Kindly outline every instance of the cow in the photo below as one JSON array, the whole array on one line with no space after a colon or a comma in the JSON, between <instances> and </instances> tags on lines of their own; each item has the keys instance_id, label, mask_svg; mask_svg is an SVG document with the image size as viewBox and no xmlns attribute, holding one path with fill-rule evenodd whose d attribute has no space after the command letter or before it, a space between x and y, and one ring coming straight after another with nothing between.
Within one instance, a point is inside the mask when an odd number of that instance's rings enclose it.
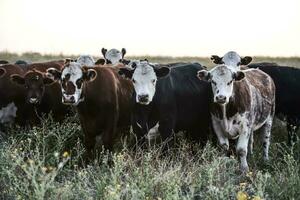
<instances>
[{"instance_id":1,"label":"cow","mask_svg":"<svg viewBox=\"0 0 300 200\"><path fill-rule=\"evenodd\" d=\"M133 82L135 92L133 96L134 105L132 113L132 124L133 130L137 137L138 141L138 145L144 144L145 137L151 128L159 123L158 129L162 139L165 141L172 136L173 132L183 131L187 131L189 136L195 141L206 142L210 118L208 106L209 104L209 84L203 81L198 80L194 73L204 68L199 64L186 64L181 66L171 67L161 67L151 65L146 59L137 63L133 63L131 67L120 68L119 74L129 79Z\"/></svg>"},{"instance_id":2,"label":"cow","mask_svg":"<svg viewBox=\"0 0 300 200\"><path fill-rule=\"evenodd\" d=\"M263 157L266 162L269 159L268 154L270 142L271 130L275 109L275 86L272 78L265 73L256 69L242 70L232 70L232 67L222 64L223 65L218 65L209 71L205 70L199 70L197 75L200 80L210 82L213 94L213 99L210 108L213 128L218 138L220 144L227 152L229 148L229 139L237 139L237 143L236 150L240 160L240 168L242 172L248 171L247 155L248 151L252 155L253 143L253 131L260 130L262 134L263 153Z\"/></svg>"},{"instance_id":3,"label":"cow","mask_svg":"<svg viewBox=\"0 0 300 200\"><path fill-rule=\"evenodd\" d=\"M25 88L10 82L10 76L13 74L17 74L21 75L25 73L24 69L17 65L13 64L7 64L0 67L0 124L2 125L8 123L10 124L14 122L21 126L27 125L34 116L34 114L31 107L26 105L24 98L25 94Z\"/></svg>"},{"instance_id":4,"label":"cow","mask_svg":"<svg viewBox=\"0 0 300 200\"><path fill-rule=\"evenodd\" d=\"M0 60L0 67L2 65L9 64L9 61L4 60Z\"/></svg>"},{"instance_id":5,"label":"cow","mask_svg":"<svg viewBox=\"0 0 300 200\"><path fill-rule=\"evenodd\" d=\"M31 64L31 62L23 60L17 60L15 63L16 65L25 66L29 64Z\"/></svg>"},{"instance_id":6,"label":"cow","mask_svg":"<svg viewBox=\"0 0 300 200\"><path fill-rule=\"evenodd\" d=\"M252 58L248 56L242 58L235 52L229 52L222 57L214 55L211 58L215 64L224 64L229 65L237 70L240 69L240 65L247 65L248 68L257 68L263 71L269 75L273 80L275 84L276 88L276 109L275 113L278 118L286 121L286 125L288 134L288 143L290 146L297 141L297 132L299 128L300 124L300 106L298 110L295 106L300 98L296 94L297 89L300 90L300 88L295 80L300 77L300 73L298 69L292 67L284 66L280 66L276 63L264 62L248 64L251 62Z\"/></svg>"},{"instance_id":7,"label":"cow","mask_svg":"<svg viewBox=\"0 0 300 200\"><path fill-rule=\"evenodd\" d=\"M33 106L39 116L46 114L52 113L54 120L59 122L63 121L70 112L70 108L61 102L61 96L62 96L59 84L54 82L51 78L45 76L45 73L48 68L54 68L60 70L63 64L63 61L49 61L51 62L35 63L27 65L27 71L23 75L17 74L13 74L10 76L12 82L21 86L25 88L25 95L24 93L26 103ZM39 123L37 119L35 123Z\"/></svg>"},{"instance_id":8,"label":"cow","mask_svg":"<svg viewBox=\"0 0 300 200\"><path fill-rule=\"evenodd\" d=\"M59 81L62 93L62 102L65 104L74 106L77 110L84 135L85 145L90 159L94 151L96 142L96 138L102 140L103 147L108 150L112 150L115 143L119 136L120 130L128 129L130 125L131 105L132 107L131 99L133 91L133 86L131 82L118 75L118 69L113 67L103 66L85 67L81 67L79 63L70 61L65 63L62 70L51 68L47 70L47 74L55 80Z\"/></svg>"},{"instance_id":9,"label":"cow","mask_svg":"<svg viewBox=\"0 0 300 200\"><path fill-rule=\"evenodd\" d=\"M79 56L76 60L76 62L77 62L83 66L92 67L95 65L95 61L92 56L88 55L83 55Z\"/></svg>"},{"instance_id":10,"label":"cow","mask_svg":"<svg viewBox=\"0 0 300 200\"><path fill-rule=\"evenodd\" d=\"M250 68L257 68L261 70L271 76L275 84L276 88L276 116L282 120L286 120L286 123L288 135L288 144L293 145L297 140L297 132L299 128L300 124L300 107L298 102L300 102L300 95L297 94L300 90L300 84L298 83L300 78L300 69L292 67L284 66L280 66L275 63L255 63L247 66Z\"/></svg>"},{"instance_id":11,"label":"cow","mask_svg":"<svg viewBox=\"0 0 300 200\"><path fill-rule=\"evenodd\" d=\"M108 50L104 48L103 47L101 51L104 58L105 59L98 59L95 64L100 65L108 64L112 64L113 66L119 63L123 60L126 53L126 49L124 48L120 49L122 50L120 51L116 49L112 49L108 51Z\"/></svg>"}]
</instances>

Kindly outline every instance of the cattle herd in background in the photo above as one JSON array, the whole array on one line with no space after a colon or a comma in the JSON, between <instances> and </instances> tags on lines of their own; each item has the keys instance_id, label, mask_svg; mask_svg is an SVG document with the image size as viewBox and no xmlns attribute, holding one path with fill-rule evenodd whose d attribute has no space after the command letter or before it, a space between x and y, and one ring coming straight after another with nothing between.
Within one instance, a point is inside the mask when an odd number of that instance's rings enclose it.
<instances>
[{"instance_id":1,"label":"cattle herd in background","mask_svg":"<svg viewBox=\"0 0 300 200\"><path fill-rule=\"evenodd\" d=\"M222 57L214 55L210 58L217 65L209 71L198 63L173 63L165 64L151 63L147 60L128 60L124 58L126 51L123 47L121 51L114 49L108 50L103 48L101 52L104 57L96 61L91 56L85 55L81 56L75 60L69 59L39 63L31 63L19 60L13 65L4 60L0 60L0 120L1 130L5 132L5 124L16 124L29 127L40 124L42 115L52 113L54 121L61 122L73 112L72 106L76 108L84 135L85 144L88 155L93 156L97 140L104 149L113 150L114 145L124 133L128 133L131 127L138 141L137 145L144 145L147 135L151 132L158 133L164 142L169 140L175 132L184 131L191 140L205 144L210 133L216 135L220 145L227 152L229 148L229 140L237 140L236 151L241 163L240 167L243 172L248 171L247 154L252 154L254 130L262 133L263 157L267 161L270 142L272 124L274 115L287 121L288 141L291 146L297 139L297 131L299 127L300 113L300 95L296 95L300 89L298 82L300 78L300 69L286 66L280 66L274 63L258 63L250 64L252 57L241 57L235 52L230 51ZM164 144L170 145L169 141Z\"/></svg>"}]
</instances>

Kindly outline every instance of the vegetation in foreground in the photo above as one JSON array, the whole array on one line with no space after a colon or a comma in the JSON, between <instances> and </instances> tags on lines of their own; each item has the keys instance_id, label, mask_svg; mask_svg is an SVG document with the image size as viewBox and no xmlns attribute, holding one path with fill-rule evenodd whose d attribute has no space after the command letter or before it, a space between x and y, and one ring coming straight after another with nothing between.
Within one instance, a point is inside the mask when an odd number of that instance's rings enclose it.
<instances>
[{"instance_id":1,"label":"vegetation in foreground","mask_svg":"<svg viewBox=\"0 0 300 200\"><path fill-rule=\"evenodd\" d=\"M98 159L86 166L82 165L84 151L80 126L75 118L70 118L61 125L53 122L49 119L45 120L42 126L28 130L19 128L13 128L9 130L10 135L2 138L0 149L0 199L158 199L275 199L299 199L300 193L300 145L299 141L291 150L283 143L276 143L273 138L270 154L270 162L265 165L262 161L262 149L260 143L254 146L255 154L249 158L251 171L246 175L241 175L238 170L238 161L234 156L228 157L224 156L219 149L209 142L204 148L181 139L177 140L176 147L166 154L162 154L160 145L153 145L146 149L133 151L128 146L126 140L122 141L122 146L113 155L106 152L100 152Z\"/></svg>"}]
</instances>

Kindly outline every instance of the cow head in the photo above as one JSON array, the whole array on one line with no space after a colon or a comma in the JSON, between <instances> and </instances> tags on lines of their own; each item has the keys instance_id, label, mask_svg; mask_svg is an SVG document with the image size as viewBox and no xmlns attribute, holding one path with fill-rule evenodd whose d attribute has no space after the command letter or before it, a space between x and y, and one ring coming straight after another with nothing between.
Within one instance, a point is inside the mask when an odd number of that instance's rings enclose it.
<instances>
[{"instance_id":1,"label":"cow head","mask_svg":"<svg viewBox=\"0 0 300 200\"><path fill-rule=\"evenodd\" d=\"M23 76L17 75L19 74L14 74L10 76L12 82L24 86L26 89L26 101L29 103L33 104L37 104L41 103L45 90L45 86L48 85L52 84L54 81L51 79L47 77L42 73L38 71L34 70L31 70L28 72Z\"/></svg>"},{"instance_id":2,"label":"cow head","mask_svg":"<svg viewBox=\"0 0 300 200\"><path fill-rule=\"evenodd\" d=\"M76 106L85 99L83 98L82 93L83 87L85 82L92 81L96 78L97 74L97 72L93 69L86 67L82 67L79 63L71 61L66 61L62 70L63 71L60 71L54 68L51 68L47 70L47 75L53 79L59 81L61 86L62 94L62 103L69 105L73 105Z\"/></svg>"},{"instance_id":3,"label":"cow head","mask_svg":"<svg viewBox=\"0 0 300 200\"><path fill-rule=\"evenodd\" d=\"M130 68L120 68L119 73L121 75L132 80L134 87L136 95L136 102L144 105L148 105L152 100L155 94L156 89L156 85L157 79L166 76L170 71L170 69L166 67L156 67L152 65L146 60L138 62L133 62Z\"/></svg>"},{"instance_id":4,"label":"cow head","mask_svg":"<svg viewBox=\"0 0 300 200\"><path fill-rule=\"evenodd\" d=\"M232 68L232 70L236 71L240 69L240 65L247 65L252 61L252 57L247 56L243 57L240 57L237 53L233 51L229 51L222 57L216 56L218 55L213 55L211 56L211 60L216 64L224 64L231 68Z\"/></svg>"},{"instance_id":5,"label":"cow head","mask_svg":"<svg viewBox=\"0 0 300 200\"><path fill-rule=\"evenodd\" d=\"M114 65L122 61L123 60L126 53L126 49L124 48L120 51L116 49L112 49L108 51L108 50L104 48L103 47L101 51L104 58L104 60L102 59L100 59L96 62L99 64L110 64Z\"/></svg>"},{"instance_id":6,"label":"cow head","mask_svg":"<svg viewBox=\"0 0 300 200\"><path fill-rule=\"evenodd\" d=\"M81 56L77 58L76 63L77 61L80 65L81 63L81 66L93 67L95 64L95 62L92 56L88 55L81 55Z\"/></svg>"},{"instance_id":7,"label":"cow head","mask_svg":"<svg viewBox=\"0 0 300 200\"><path fill-rule=\"evenodd\" d=\"M200 80L208 81L211 82L212 89L214 97L214 102L220 104L226 104L230 101L229 100L233 95L233 84L235 81L239 81L243 79L246 75L241 71L234 71L226 65L219 65L209 71L205 70L202 70L198 71L198 75L197 75Z\"/></svg>"},{"instance_id":8,"label":"cow head","mask_svg":"<svg viewBox=\"0 0 300 200\"><path fill-rule=\"evenodd\" d=\"M4 68L0 68L0 78L4 76L6 74L6 70Z\"/></svg>"}]
</instances>

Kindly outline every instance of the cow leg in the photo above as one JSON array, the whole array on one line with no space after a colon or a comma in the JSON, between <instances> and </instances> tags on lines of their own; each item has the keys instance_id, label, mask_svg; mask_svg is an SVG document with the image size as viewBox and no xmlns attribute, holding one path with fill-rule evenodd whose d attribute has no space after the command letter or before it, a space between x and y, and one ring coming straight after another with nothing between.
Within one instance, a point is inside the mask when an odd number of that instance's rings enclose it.
<instances>
[{"instance_id":1,"label":"cow leg","mask_svg":"<svg viewBox=\"0 0 300 200\"><path fill-rule=\"evenodd\" d=\"M229 149L229 141L228 139L224 134L221 126L220 123L214 120L212 120L213 127L214 131L216 134L220 145L223 149L224 151L225 149L225 153L227 153Z\"/></svg>"},{"instance_id":2,"label":"cow leg","mask_svg":"<svg viewBox=\"0 0 300 200\"><path fill-rule=\"evenodd\" d=\"M269 159L269 155L268 157L269 151L270 141L271 131L273 119L273 117L269 117L265 123L261 128L261 130L262 136L261 134L262 139L263 149L263 157L264 161L268 161Z\"/></svg>"},{"instance_id":3,"label":"cow leg","mask_svg":"<svg viewBox=\"0 0 300 200\"><path fill-rule=\"evenodd\" d=\"M251 131L246 129L249 127L245 128L243 128L242 132L241 132L239 137L237 143L236 151L238 156L239 156L240 162L240 170L243 172L247 172L249 169L247 161L247 154L248 144L251 133Z\"/></svg>"},{"instance_id":4,"label":"cow leg","mask_svg":"<svg viewBox=\"0 0 300 200\"><path fill-rule=\"evenodd\" d=\"M253 136L253 131L250 132L249 140L248 151L251 156L253 153L253 141L254 143Z\"/></svg>"},{"instance_id":5,"label":"cow leg","mask_svg":"<svg viewBox=\"0 0 300 200\"><path fill-rule=\"evenodd\" d=\"M164 147L165 150L165 147L169 147L173 146L171 144L172 139L171 137L172 135L175 122L173 121L171 117L168 118L164 118L164 120L159 121L159 126L158 131L160 132L161 136L163 142L167 142L166 143Z\"/></svg>"}]
</instances>

